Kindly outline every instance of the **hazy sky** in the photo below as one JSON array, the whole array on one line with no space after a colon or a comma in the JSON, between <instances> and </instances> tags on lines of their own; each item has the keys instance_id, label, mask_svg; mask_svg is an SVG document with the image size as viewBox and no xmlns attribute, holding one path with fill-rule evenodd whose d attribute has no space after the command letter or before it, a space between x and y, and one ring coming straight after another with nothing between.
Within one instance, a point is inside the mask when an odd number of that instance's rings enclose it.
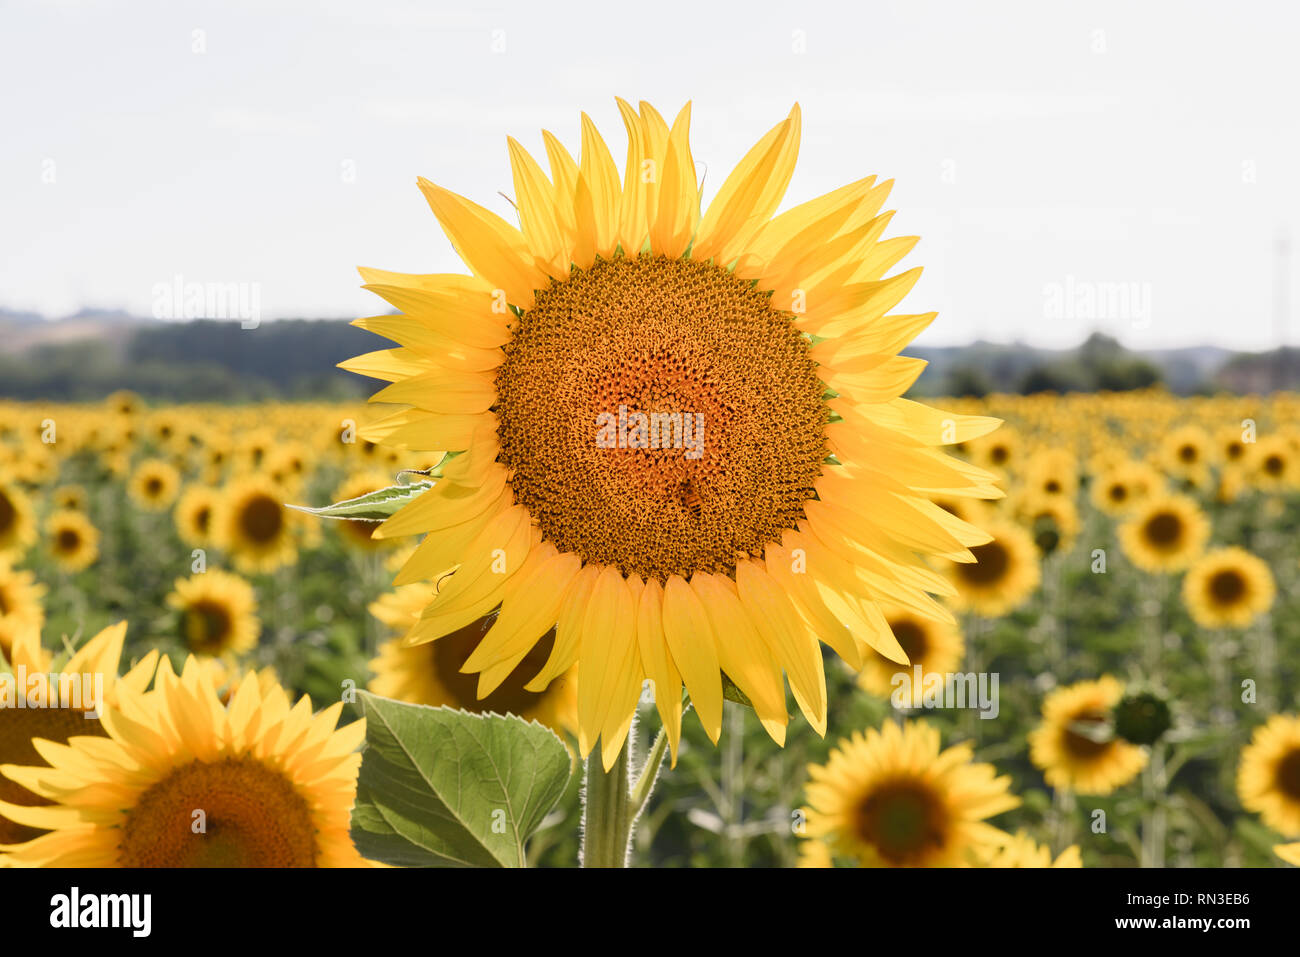
<instances>
[{"instance_id":1,"label":"hazy sky","mask_svg":"<svg viewBox=\"0 0 1300 957\"><path fill-rule=\"evenodd\" d=\"M353 317L385 311L382 302L358 288L355 264L418 272L462 270L414 183L421 174L510 217L507 133L543 157L540 128L551 129L577 154L580 110L592 114L622 165L623 136L613 96L649 100L669 116L693 100L692 146L710 198L731 165L798 100L803 109L804 139L787 206L872 172L895 180L891 234L923 237L904 264L927 267L905 310L941 312L922 342L945 345L982 338L1069 346L1097 327L1134 346L1214 344L1251 349L1300 340L1300 255L1290 256L1290 321L1278 322L1278 238L1300 228L1299 15L1293 3L895 3L651 3L184 2L0 1L0 305L61 314L89 305L149 313L159 282L257 283L264 314Z\"/></svg>"}]
</instances>

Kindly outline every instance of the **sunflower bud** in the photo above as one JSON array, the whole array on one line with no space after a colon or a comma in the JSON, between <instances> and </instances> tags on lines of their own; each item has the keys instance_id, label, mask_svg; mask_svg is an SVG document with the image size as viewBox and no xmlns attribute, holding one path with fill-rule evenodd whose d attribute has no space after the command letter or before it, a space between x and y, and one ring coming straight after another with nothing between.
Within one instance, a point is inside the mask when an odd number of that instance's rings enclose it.
<instances>
[{"instance_id":1,"label":"sunflower bud","mask_svg":"<svg viewBox=\"0 0 1300 957\"><path fill-rule=\"evenodd\" d=\"M1116 735L1134 744L1149 745L1158 740L1172 725L1171 713L1167 702L1155 693L1147 691L1127 696L1115 707L1114 718Z\"/></svg>"}]
</instances>

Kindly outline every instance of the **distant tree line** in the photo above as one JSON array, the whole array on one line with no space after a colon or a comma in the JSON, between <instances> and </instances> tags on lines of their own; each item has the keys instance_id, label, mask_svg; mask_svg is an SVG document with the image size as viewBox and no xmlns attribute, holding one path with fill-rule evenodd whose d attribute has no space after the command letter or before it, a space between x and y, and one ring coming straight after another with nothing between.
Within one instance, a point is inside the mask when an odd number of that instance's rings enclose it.
<instances>
[{"instance_id":1,"label":"distant tree line","mask_svg":"<svg viewBox=\"0 0 1300 957\"><path fill-rule=\"evenodd\" d=\"M1156 386L1162 382L1162 371L1153 363L1128 351L1114 339L1095 333L1078 348L1055 358L1042 360L1033 352L1018 360L1014 350L1000 349L995 355L973 355L972 360L953 365L939 385L931 384L930 392L979 397L994 392L1017 392L1021 394L1110 391L1126 391Z\"/></svg>"},{"instance_id":2,"label":"distant tree line","mask_svg":"<svg viewBox=\"0 0 1300 957\"><path fill-rule=\"evenodd\" d=\"M338 362L394 343L336 320L280 320L245 329L237 322L202 320L180 324L147 325L133 332L122 347L92 339L40 346L21 354L0 354L0 397L91 402L123 388L153 399L176 402L229 402L277 399L349 399L373 392L374 382L336 368Z\"/></svg>"}]
</instances>

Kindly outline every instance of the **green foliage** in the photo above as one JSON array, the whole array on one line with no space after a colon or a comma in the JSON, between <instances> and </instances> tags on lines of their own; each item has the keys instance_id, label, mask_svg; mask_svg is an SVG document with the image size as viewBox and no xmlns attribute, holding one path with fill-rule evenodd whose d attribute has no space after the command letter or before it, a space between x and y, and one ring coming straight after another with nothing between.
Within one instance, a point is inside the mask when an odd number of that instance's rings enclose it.
<instances>
[{"instance_id":1,"label":"green foliage","mask_svg":"<svg viewBox=\"0 0 1300 957\"><path fill-rule=\"evenodd\" d=\"M410 484L390 486L352 499L317 508L295 505L289 507L318 517L345 520L381 522L411 502L433 486L433 482L419 481Z\"/></svg>"},{"instance_id":2,"label":"green foliage","mask_svg":"<svg viewBox=\"0 0 1300 957\"><path fill-rule=\"evenodd\" d=\"M401 703L363 692L358 696L368 725L351 832L359 852L371 859L399 866L525 866L525 843L567 788L571 770L570 754L558 737L548 729L513 716L487 715Z\"/></svg>"}]
</instances>

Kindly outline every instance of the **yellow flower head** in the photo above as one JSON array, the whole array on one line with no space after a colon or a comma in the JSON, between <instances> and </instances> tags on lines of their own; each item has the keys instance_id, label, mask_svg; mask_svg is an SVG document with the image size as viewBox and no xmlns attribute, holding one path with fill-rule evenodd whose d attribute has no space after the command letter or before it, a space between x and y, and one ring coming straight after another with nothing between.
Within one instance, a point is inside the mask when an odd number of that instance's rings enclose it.
<instances>
[{"instance_id":1,"label":"yellow flower head","mask_svg":"<svg viewBox=\"0 0 1300 957\"><path fill-rule=\"evenodd\" d=\"M1237 792L1244 808L1260 815L1266 825L1289 837L1300 836L1300 717L1292 715L1274 715L1263 725L1255 729L1250 744L1243 750L1237 776Z\"/></svg>"},{"instance_id":2,"label":"yellow flower head","mask_svg":"<svg viewBox=\"0 0 1300 957\"><path fill-rule=\"evenodd\" d=\"M1201 554L1210 535L1210 522L1191 498L1181 495L1156 497L1140 506L1119 529L1120 542L1125 552L1135 565L1148 571L1168 573L1185 569Z\"/></svg>"},{"instance_id":3,"label":"yellow flower head","mask_svg":"<svg viewBox=\"0 0 1300 957\"><path fill-rule=\"evenodd\" d=\"M1108 675L1094 681L1085 681L1057 689L1047 696L1043 706L1043 722L1029 735L1030 755L1033 764L1043 770L1047 783L1054 788L1089 795L1105 795L1132 780L1147 764L1145 750L1109 734L1114 708L1123 697L1123 684Z\"/></svg>"},{"instance_id":4,"label":"yellow flower head","mask_svg":"<svg viewBox=\"0 0 1300 957\"><path fill-rule=\"evenodd\" d=\"M1020 525L998 520L986 525L993 537L991 542L971 548L975 561L953 563L948 568L948 576L958 592L953 599L954 606L990 618L1002 616L1014 610L1030 598L1041 581L1041 570L1036 546L1030 535Z\"/></svg>"},{"instance_id":5,"label":"yellow flower head","mask_svg":"<svg viewBox=\"0 0 1300 957\"><path fill-rule=\"evenodd\" d=\"M179 612L181 638L193 654L212 657L237 656L255 647L260 629L260 623L256 615L256 599L251 585L237 575L214 569L175 581L173 592L167 596L167 603Z\"/></svg>"},{"instance_id":6,"label":"yellow flower head","mask_svg":"<svg viewBox=\"0 0 1300 957\"><path fill-rule=\"evenodd\" d=\"M1183 600L1193 619L1205 628L1246 627L1272 606L1275 593L1274 580L1268 565L1260 559L1241 548L1234 546L1211 551L1198 560L1188 571L1183 581Z\"/></svg>"},{"instance_id":7,"label":"yellow flower head","mask_svg":"<svg viewBox=\"0 0 1300 957\"><path fill-rule=\"evenodd\" d=\"M939 731L924 722L906 722L902 728L892 722L840 742L825 766L811 765L807 793L806 826L808 837L825 839L836 854L855 859L863 866L947 867L976 865L1010 837L988 823L986 819L1018 806L1020 800L1009 792L1010 778L998 775L993 765L973 762L971 747L963 744L940 751Z\"/></svg>"},{"instance_id":8,"label":"yellow flower head","mask_svg":"<svg viewBox=\"0 0 1300 957\"><path fill-rule=\"evenodd\" d=\"M294 705L282 687L251 675L239 681L224 705L199 659L190 657L179 677L162 658L154 689L146 693L119 682L116 704L104 708L101 721L108 740L73 737L61 748L37 741L36 748L51 766L0 765L0 774L52 803L30 808L0 800L0 814L22 825L50 832L9 848L8 863L21 866L132 867L265 867L358 866L364 863L349 837L349 815L354 802L364 720L336 729L343 705L338 702L314 716L308 697Z\"/></svg>"},{"instance_id":9,"label":"yellow flower head","mask_svg":"<svg viewBox=\"0 0 1300 957\"><path fill-rule=\"evenodd\" d=\"M176 468L169 463L160 459L147 459L139 464L131 477L128 488L131 495L138 505L149 511L160 511L169 507L175 499L180 485L180 476Z\"/></svg>"},{"instance_id":10,"label":"yellow flower head","mask_svg":"<svg viewBox=\"0 0 1300 957\"><path fill-rule=\"evenodd\" d=\"M525 686L549 658L554 642L554 635L547 636L523 654L479 675L465 669L492 624L483 618L433 642L407 646L402 639L419 622L421 611L435 598L436 588L425 583L414 583L385 595L370 605L370 612L399 636L383 644L369 666L375 675L367 687L374 693L410 703L451 707L477 713L515 714L527 720L535 720L560 733L577 731L575 674L562 676L540 691L528 691ZM492 691L480 696L479 689L491 681L496 683ZM504 681L496 672L505 669Z\"/></svg>"},{"instance_id":11,"label":"yellow flower head","mask_svg":"<svg viewBox=\"0 0 1300 957\"><path fill-rule=\"evenodd\" d=\"M66 509L53 513L47 521L48 547L57 564L67 572L76 572L88 567L95 561L99 553L98 549L99 533L83 512Z\"/></svg>"},{"instance_id":12,"label":"yellow flower head","mask_svg":"<svg viewBox=\"0 0 1300 957\"><path fill-rule=\"evenodd\" d=\"M787 719L783 673L810 724L825 729L826 693L817 641L825 641L855 668L871 650L898 652L875 601L903 604L943 621L949 616L927 593L948 590L921 555L965 558L989 537L931 502L932 494L998 498L992 475L938 450L992 432L994 419L942 412L902 399L923 364L897 354L935 315L890 315L920 274L918 269L886 276L916 240L882 238L891 214L880 212L890 186L869 177L776 215L793 171L802 122L797 107L753 147L704 210L689 141L689 105L670 124L650 105L618 101L630 142L623 176L593 123L584 116L580 158L545 133L549 175L515 140L509 140L519 226L425 179L418 184L469 274L410 275L363 268L367 287L401 312L355 323L399 344L343 363L344 368L391 383L373 398L398 408L361 428L358 437L395 451L451 451L438 484L379 527L376 537L426 535L395 584L428 581L456 567L406 640L413 644L450 636L499 608L470 665L490 695L528 651L554 632L554 646L526 690L537 692L577 665L578 744L585 756L600 739L607 767L622 749L644 680L649 678L674 753L680 736L682 686L710 739L720 736L724 673L749 698L769 735L783 743Z\"/></svg>"},{"instance_id":13,"label":"yellow flower head","mask_svg":"<svg viewBox=\"0 0 1300 957\"><path fill-rule=\"evenodd\" d=\"M61 665L41 646L37 628L28 628L14 641L11 666L0 665L0 687L8 686L0 697L0 765L43 765L43 755L76 736L102 737L106 732L94 713L115 700L121 683L141 692L148 684L159 656L153 651L123 677L118 678L126 625L120 622L101 631ZM0 774L0 805L23 808L44 807L53 803L50 798ZM35 838L46 829L44 825L28 823L0 808L0 859L4 859L3 846ZM18 694L27 699L19 703Z\"/></svg>"}]
</instances>

